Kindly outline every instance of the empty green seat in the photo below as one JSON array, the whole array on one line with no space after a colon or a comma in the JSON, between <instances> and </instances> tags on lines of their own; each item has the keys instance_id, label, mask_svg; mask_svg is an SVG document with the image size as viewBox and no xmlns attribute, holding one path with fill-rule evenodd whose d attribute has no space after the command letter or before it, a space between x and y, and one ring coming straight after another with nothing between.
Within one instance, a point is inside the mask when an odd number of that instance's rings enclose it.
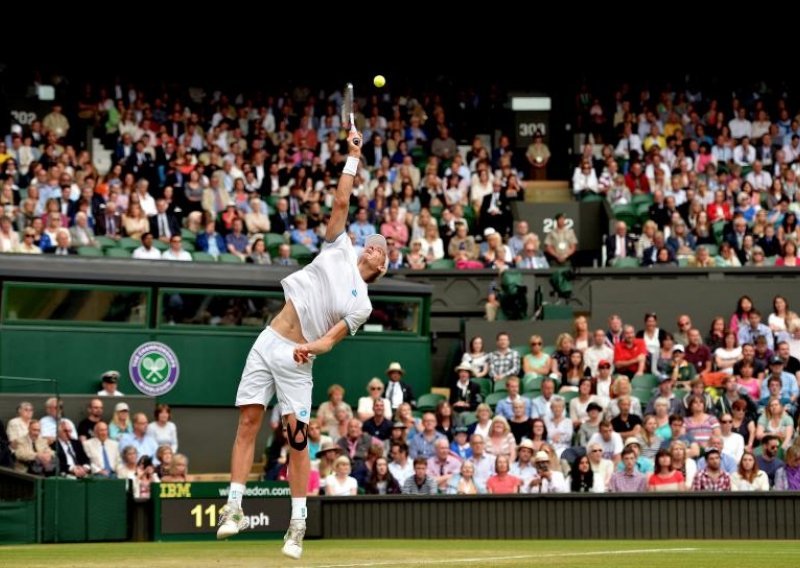
<instances>
[{"instance_id":1,"label":"empty green seat","mask_svg":"<svg viewBox=\"0 0 800 568\"><path fill-rule=\"evenodd\" d=\"M142 241L128 237L124 237L118 241L118 246L124 249L132 251L140 246Z\"/></svg>"},{"instance_id":2,"label":"empty green seat","mask_svg":"<svg viewBox=\"0 0 800 568\"><path fill-rule=\"evenodd\" d=\"M450 269L455 269L455 264L453 259L442 258L444 259L434 260L428 267L431 269L441 269L445 270Z\"/></svg>"},{"instance_id":3,"label":"empty green seat","mask_svg":"<svg viewBox=\"0 0 800 568\"><path fill-rule=\"evenodd\" d=\"M131 258L131 250L123 248L106 248L105 251L105 256L113 258Z\"/></svg>"},{"instance_id":4,"label":"empty green seat","mask_svg":"<svg viewBox=\"0 0 800 568\"><path fill-rule=\"evenodd\" d=\"M106 236L96 236L95 239L96 243L101 247L105 249L106 248L117 247L118 245L116 240Z\"/></svg>"},{"instance_id":5,"label":"empty green seat","mask_svg":"<svg viewBox=\"0 0 800 568\"><path fill-rule=\"evenodd\" d=\"M443 395L434 393L427 393L420 396L417 401L417 409L425 411L434 410L438 404L446 399Z\"/></svg>"},{"instance_id":6,"label":"empty green seat","mask_svg":"<svg viewBox=\"0 0 800 568\"><path fill-rule=\"evenodd\" d=\"M508 391L497 391L490 394L486 397L485 402L491 406L494 409L498 402L508 397Z\"/></svg>"},{"instance_id":7,"label":"empty green seat","mask_svg":"<svg viewBox=\"0 0 800 568\"><path fill-rule=\"evenodd\" d=\"M78 255L83 256L87 256L98 257L103 256L103 251L99 248L91 246L82 246L77 249Z\"/></svg>"},{"instance_id":8,"label":"empty green seat","mask_svg":"<svg viewBox=\"0 0 800 568\"><path fill-rule=\"evenodd\" d=\"M243 262L238 256L231 254L225 253L218 256L218 261L223 263L242 264Z\"/></svg>"},{"instance_id":9,"label":"empty green seat","mask_svg":"<svg viewBox=\"0 0 800 568\"><path fill-rule=\"evenodd\" d=\"M215 258L211 254L201 251L197 251L191 254L194 261L199 262L215 262Z\"/></svg>"}]
</instances>

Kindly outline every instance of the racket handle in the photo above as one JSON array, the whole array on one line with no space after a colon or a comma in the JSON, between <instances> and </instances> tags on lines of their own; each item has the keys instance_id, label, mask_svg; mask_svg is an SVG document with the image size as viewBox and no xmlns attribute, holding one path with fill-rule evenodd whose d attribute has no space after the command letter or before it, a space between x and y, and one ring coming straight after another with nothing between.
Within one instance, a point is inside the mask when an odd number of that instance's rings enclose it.
<instances>
[{"instance_id":1,"label":"racket handle","mask_svg":"<svg viewBox=\"0 0 800 568\"><path fill-rule=\"evenodd\" d=\"M357 132L357 130L354 121L354 113L350 112L350 128L351 132ZM356 146L360 146L361 142L360 138L357 137L353 139L353 144Z\"/></svg>"}]
</instances>

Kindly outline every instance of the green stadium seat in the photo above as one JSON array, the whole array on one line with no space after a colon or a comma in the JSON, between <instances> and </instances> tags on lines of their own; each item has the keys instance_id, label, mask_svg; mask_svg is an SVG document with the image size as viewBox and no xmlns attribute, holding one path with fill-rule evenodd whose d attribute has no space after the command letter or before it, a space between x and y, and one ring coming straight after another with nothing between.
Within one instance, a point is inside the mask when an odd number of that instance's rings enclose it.
<instances>
[{"instance_id":1,"label":"green stadium seat","mask_svg":"<svg viewBox=\"0 0 800 568\"><path fill-rule=\"evenodd\" d=\"M543 352L551 356L556 350L556 346L554 345L547 345L542 347Z\"/></svg>"},{"instance_id":2,"label":"green stadium seat","mask_svg":"<svg viewBox=\"0 0 800 568\"><path fill-rule=\"evenodd\" d=\"M718 246L722 242L724 233L725 223L724 221L720 221L713 223L712 228L713 234Z\"/></svg>"},{"instance_id":3,"label":"green stadium seat","mask_svg":"<svg viewBox=\"0 0 800 568\"><path fill-rule=\"evenodd\" d=\"M653 389L643 388L634 388L631 393L631 395L639 399L642 405L642 409L644 412L644 408L654 396L654 392Z\"/></svg>"},{"instance_id":4,"label":"green stadium seat","mask_svg":"<svg viewBox=\"0 0 800 568\"><path fill-rule=\"evenodd\" d=\"M475 412L469 411L464 411L459 414L459 418L462 426L469 426L477 422L477 417Z\"/></svg>"},{"instance_id":5,"label":"green stadium seat","mask_svg":"<svg viewBox=\"0 0 800 568\"><path fill-rule=\"evenodd\" d=\"M131 258L131 252L133 251L123 248L108 248L104 251L106 256L112 258Z\"/></svg>"},{"instance_id":6,"label":"green stadium seat","mask_svg":"<svg viewBox=\"0 0 800 568\"><path fill-rule=\"evenodd\" d=\"M497 381L493 381L493 392L497 392L502 391L504 392L507 391L506 385L507 381L506 379L501 379Z\"/></svg>"},{"instance_id":7,"label":"green stadium seat","mask_svg":"<svg viewBox=\"0 0 800 568\"><path fill-rule=\"evenodd\" d=\"M77 248L78 255L82 256L86 256L99 257L104 256L102 249L96 247L90 246L82 246Z\"/></svg>"},{"instance_id":8,"label":"green stadium seat","mask_svg":"<svg viewBox=\"0 0 800 568\"><path fill-rule=\"evenodd\" d=\"M455 268L455 263L453 259L442 258L444 259L435 260L427 267L435 270L439 269L446 270L448 269L451 270Z\"/></svg>"},{"instance_id":9,"label":"green stadium seat","mask_svg":"<svg viewBox=\"0 0 800 568\"><path fill-rule=\"evenodd\" d=\"M567 410L568 410L570 401L578 396L580 394L576 391L570 391L568 392L558 393L558 396L562 397L564 399Z\"/></svg>"},{"instance_id":10,"label":"green stadium seat","mask_svg":"<svg viewBox=\"0 0 800 568\"><path fill-rule=\"evenodd\" d=\"M286 242L283 235L279 235L274 233L265 233L264 236L264 241L267 249L271 249L272 246L278 246Z\"/></svg>"},{"instance_id":11,"label":"green stadium seat","mask_svg":"<svg viewBox=\"0 0 800 568\"><path fill-rule=\"evenodd\" d=\"M481 392L482 397L485 399L490 393L492 389L492 380L485 378L473 378L472 381L479 385Z\"/></svg>"},{"instance_id":12,"label":"green stadium seat","mask_svg":"<svg viewBox=\"0 0 800 568\"><path fill-rule=\"evenodd\" d=\"M189 241L195 242L196 240L196 234L186 228L182 228L181 231L181 236L184 241L191 240Z\"/></svg>"},{"instance_id":13,"label":"green stadium seat","mask_svg":"<svg viewBox=\"0 0 800 568\"><path fill-rule=\"evenodd\" d=\"M649 210L650 204L644 203L636 206L636 213L640 222L643 223L649 219L650 215Z\"/></svg>"},{"instance_id":14,"label":"green stadium seat","mask_svg":"<svg viewBox=\"0 0 800 568\"><path fill-rule=\"evenodd\" d=\"M628 229L632 229L639 221L639 217L636 208L631 205L619 205L613 208L613 215L615 219L625 222Z\"/></svg>"},{"instance_id":15,"label":"green stadium seat","mask_svg":"<svg viewBox=\"0 0 800 568\"><path fill-rule=\"evenodd\" d=\"M123 237L118 242L118 247L131 251L141 246L141 241L139 240L128 237Z\"/></svg>"},{"instance_id":16,"label":"green stadium seat","mask_svg":"<svg viewBox=\"0 0 800 568\"><path fill-rule=\"evenodd\" d=\"M517 352L520 356L520 358L522 358L526 355L530 353L530 349L528 345L519 345L511 347L512 350Z\"/></svg>"},{"instance_id":17,"label":"green stadium seat","mask_svg":"<svg viewBox=\"0 0 800 568\"><path fill-rule=\"evenodd\" d=\"M314 253L310 250L305 245L299 244L292 244L290 256L298 261L299 264L303 266L309 264L313 259Z\"/></svg>"},{"instance_id":18,"label":"green stadium seat","mask_svg":"<svg viewBox=\"0 0 800 568\"><path fill-rule=\"evenodd\" d=\"M633 257L616 257L612 262L612 268L622 268L626 269L635 268L639 268L640 264L638 259Z\"/></svg>"},{"instance_id":19,"label":"green stadium seat","mask_svg":"<svg viewBox=\"0 0 800 568\"><path fill-rule=\"evenodd\" d=\"M199 251L195 251L197 252L192 253L192 257L193 261L200 262L216 262L215 258L210 254L205 252Z\"/></svg>"},{"instance_id":20,"label":"green stadium seat","mask_svg":"<svg viewBox=\"0 0 800 568\"><path fill-rule=\"evenodd\" d=\"M591 192L586 192L581 196L580 201L585 203L596 202L600 202L604 200L604 198L602 195Z\"/></svg>"},{"instance_id":21,"label":"green stadium seat","mask_svg":"<svg viewBox=\"0 0 800 568\"><path fill-rule=\"evenodd\" d=\"M522 382L522 392L525 393L525 392L540 391L542 382L544 377L540 375L536 375L531 373L524 376Z\"/></svg>"},{"instance_id":22,"label":"green stadium seat","mask_svg":"<svg viewBox=\"0 0 800 568\"><path fill-rule=\"evenodd\" d=\"M646 204L648 207L653 204L653 198L651 194L637 194L632 196L631 201L631 205L637 208L644 204Z\"/></svg>"},{"instance_id":23,"label":"green stadium seat","mask_svg":"<svg viewBox=\"0 0 800 568\"><path fill-rule=\"evenodd\" d=\"M192 253L196 250L195 242L193 241L188 241L184 239L182 243L182 247L181 247L184 251Z\"/></svg>"},{"instance_id":24,"label":"green stadium seat","mask_svg":"<svg viewBox=\"0 0 800 568\"><path fill-rule=\"evenodd\" d=\"M95 240L98 245L104 249L107 248L116 247L119 245L115 239L105 236L95 236Z\"/></svg>"},{"instance_id":25,"label":"green stadium seat","mask_svg":"<svg viewBox=\"0 0 800 568\"><path fill-rule=\"evenodd\" d=\"M650 389L657 388L659 381L659 376L652 374L644 374L641 376L635 377L632 381L632 388L634 389L645 388Z\"/></svg>"},{"instance_id":26,"label":"green stadium seat","mask_svg":"<svg viewBox=\"0 0 800 568\"><path fill-rule=\"evenodd\" d=\"M427 393L420 396L417 400L417 409L424 411L434 410L438 404L446 399L443 395L434 393Z\"/></svg>"},{"instance_id":27,"label":"green stadium seat","mask_svg":"<svg viewBox=\"0 0 800 568\"><path fill-rule=\"evenodd\" d=\"M153 247L157 250L162 252L167 250L168 248L169 250L169 244L157 239L153 239Z\"/></svg>"},{"instance_id":28,"label":"green stadium seat","mask_svg":"<svg viewBox=\"0 0 800 568\"><path fill-rule=\"evenodd\" d=\"M217 260L222 263L243 264L243 262L240 258L232 254L224 253L220 254Z\"/></svg>"},{"instance_id":29,"label":"green stadium seat","mask_svg":"<svg viewBox=\"0 0 800 568\"><path fill-rule=\"evenodd\" d=\"M542 312L542 320L568 320L572 319L574 315L572 306L557 304L544 304Z\"/></svg>"},{"instance_id":30,"label":"green stadium seat","mask_svg":"<svg viewBox=\"0 0 800 568\"><path fill-rule=\"evenodd\" d=\"M708 251L709 256L713 258L714 257L716 257L719 253L719 248L717 245L707 244L705 245L704 245Z\"/></svg>"},{"instance_id":31,"label":"green stadium seat","mask_svg":"<svg viewBox=\"0 0 800 568\"><path fill-rule=\"evenodd\" d=\"M494 409L498 402L504 399L508 396L508 391L497 391L488 395L485 400L486 404L487 404Z\"/></svg>"}]
</instances>

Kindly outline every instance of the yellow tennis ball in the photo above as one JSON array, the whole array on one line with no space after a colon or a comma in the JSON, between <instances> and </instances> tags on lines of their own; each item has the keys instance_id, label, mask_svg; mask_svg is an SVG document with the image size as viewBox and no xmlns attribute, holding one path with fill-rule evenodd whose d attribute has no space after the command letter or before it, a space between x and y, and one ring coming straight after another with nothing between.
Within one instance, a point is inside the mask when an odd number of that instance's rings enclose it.
<instances>
[{"instance_id":1,"label":"yellow tennis ball","mask_svg":"<svg viewBox=\"0 0 800 568\"><path fill-rule=\"evenodd\" d=\"M375 87L380 88L384 86L386 82L386 78L382 75L376 75L373 80Z\"/></svg>"}]
</instances>

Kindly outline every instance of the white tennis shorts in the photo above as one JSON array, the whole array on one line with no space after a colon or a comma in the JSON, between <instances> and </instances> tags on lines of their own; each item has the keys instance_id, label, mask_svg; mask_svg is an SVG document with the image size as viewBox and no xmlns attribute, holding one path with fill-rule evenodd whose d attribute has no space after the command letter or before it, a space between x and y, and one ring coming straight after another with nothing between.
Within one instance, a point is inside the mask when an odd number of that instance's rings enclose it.
<instances>
[{"instance_id":1,"label":"white tennis shorts","mask_svg":"<svg viewBox=\"0 0 800 568\"><path fill-rule=\"evenodd\" d=\"M256 340L248 355L236 396L236 406L258 404L266 406L276 394L282 415L294 413L299 421L308 422L311 416L312 386L312 362L299 364L293 360L293 351L297 344L281 336L270 327L266 327Z\"/></svg>"}]
</instances>

